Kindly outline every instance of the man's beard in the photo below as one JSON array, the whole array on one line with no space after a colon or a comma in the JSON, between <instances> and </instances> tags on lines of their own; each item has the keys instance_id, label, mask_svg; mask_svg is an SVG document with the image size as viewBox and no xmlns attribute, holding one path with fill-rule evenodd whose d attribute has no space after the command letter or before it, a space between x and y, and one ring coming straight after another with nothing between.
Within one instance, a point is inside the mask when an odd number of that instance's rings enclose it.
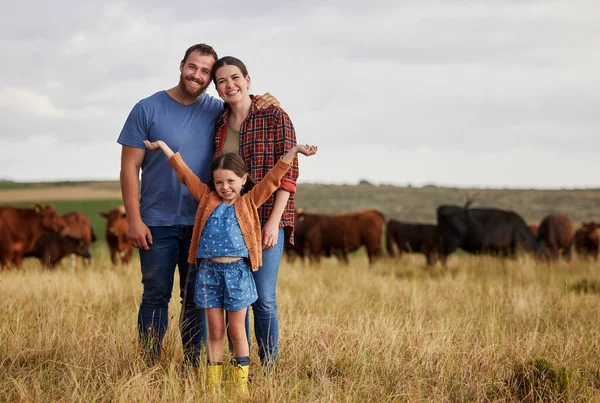
<instances>
[{"instance_id":1,"label":"man's beard","mask_svg":"<svg viewBox=\"0 0 600 403\"><path fill-rule=\"evenodd\" d=\"M184 78L182 74L180 77L179 86L183 93L190 97L194 98L198 98L206 89L209 86L204 84L201 80L197 81L198 84L200 84L200 88L196 91L192 91L188 86L188 79Z\"/></svg>"}]
</instances>

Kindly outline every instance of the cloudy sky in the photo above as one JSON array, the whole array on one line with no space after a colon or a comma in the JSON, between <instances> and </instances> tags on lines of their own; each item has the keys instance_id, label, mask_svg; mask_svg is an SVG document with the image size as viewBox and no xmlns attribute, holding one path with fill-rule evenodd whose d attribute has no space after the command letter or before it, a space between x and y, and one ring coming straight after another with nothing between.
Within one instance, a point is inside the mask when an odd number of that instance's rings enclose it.
<instances>
[{"instance_id":1,"label":"cloudy sky","mask_svg":"<svg viewBox=\"0 0 600 403\"><path fill-rule=\"evenodd\" d=\"M359 179L392 184L554 188L565 187L600 187L600 4L597 0L583 1L372 0L368 2L349 0L288 2L264 0L212 2L139 0L99 4L70 0L20 0L0 4L0 40L4 60L0 65L0 178L21 181L118 179L120 152L116 139L128 114L136 101L178 83L180 62L187 47L202 42L213 45L220 56L233 55L245 61L252 78L251 93L272 92L292 118L299 141L320 145L319 155L301 161L301 182L356 183Z\"/></svg>"}]
</instances>

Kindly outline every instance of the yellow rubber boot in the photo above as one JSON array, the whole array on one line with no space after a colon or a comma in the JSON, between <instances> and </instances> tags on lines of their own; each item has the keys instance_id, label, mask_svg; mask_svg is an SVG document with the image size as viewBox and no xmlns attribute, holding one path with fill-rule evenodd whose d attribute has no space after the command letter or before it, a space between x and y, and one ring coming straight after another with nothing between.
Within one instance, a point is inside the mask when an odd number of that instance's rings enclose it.
<instances>
[{"instance_id":1,"label":"yellow rubber boot","mask_svg":"<svg viewBox=\"0 0 600 403\"><path fill-rule=\"evenodd\" d=\"M222 371L222 363L209 363L206 368L207 378L207 386L208 390L214 392L220 390L221 385Z\"/></svg>"},{"instance_id":2,"label":"yellow rubber boot","mask_svg":"<svg viewBox=\"0 0 600 403\"><path fill-rule=\"evenodd\" d=\"M249 366L247 365L234 364L232 367L232 375L233 381L235 385L240 396L249 397L248 378L249 370Z\"/></svg>"}]
</instances>

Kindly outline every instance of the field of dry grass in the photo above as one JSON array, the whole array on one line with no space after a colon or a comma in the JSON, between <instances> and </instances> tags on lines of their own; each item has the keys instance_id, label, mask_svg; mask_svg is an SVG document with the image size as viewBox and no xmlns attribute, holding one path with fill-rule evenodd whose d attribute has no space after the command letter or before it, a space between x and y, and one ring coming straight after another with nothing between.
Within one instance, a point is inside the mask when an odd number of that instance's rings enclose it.
<instances>
[{"instance_id":1,"label":"field of dry grass","mask_svg":"<svg viewBox=\"0 0 600 403\"><path fill-rule=\"evenodd\" d=\"M258 367L255 344L251 353L252 401L263 402L523 401L600 401L600 370L599 339L600 263L576 261L542 265L525 256L513 261L458 255L451 257L449 269L425 269L423 256L408 256L399 261L383 260L368 268L365 255L357 254L346 268L333 259L324 261L320 267L283 262L278 283L281 335L281 357L277 375L263 374ZM177 332L178 302L174 297L170 311L171 322L160 366L147 368L137 352L136 318L141 294L139 263L135 260L130 267L112 269L105 246L99 242L91 268L70 269L67 258L57 271L41 270L36 260L26 261L25 269L0 271L0 401L153 401L228 401L231 397L226 387L221 395L208 396L204 383L204 369L181 373L182 350ZM533 224L551 212L562 211L575 222L600 219L600 190L548 190L456 189L431 186L420 188L363 185L357 186L300 184L296 204L313 212L332 213L377 208L391 218L413 221L435 222L435 208L441 204L464 204L467 195L476 195L476 207L494 207L515 210ZM81 210L96 220L93 225L102 226L97 213L120 198L117 182L65 184L57 188L39 184L0 190L0 204L53 200L63 210Z\"/></svg>"},{"instance_id":2,"label":"field of dry grass","mask_svg":"<svg viewBox=\"0 0 600 403\"><path fill-rule=\"evenodd\" d=\"M251 400L258 402L388 402L419 401L444 402L467 401L600 401L600 361L599 264L577 260L549 265L539 264L525 256L515 260L453 255L448 269L425 269L422 256L409 256L400 261L383 260L368 268L364 254L354 255L349 266L340 266L335 259L325 260L320 267L283 262L278 283L281 335L281 354L277 376L261 374L254 344L251 355ZM100 248L90 268L70 269L67 258L57 271L42 271L36 261L27 261L24 270L0 271L0 401L78 401L155 402L227 401L230 396L226 387L221 395L209 396L203 384L204 370L181 373L182 353L175 322L179 312L178 301L172 300L170 312L171 321L161 365L148 369L137 354L136 317L141 292L140 275L137 260L129 267L111 268L105 248Z\"/></svg>"},{"instance_id":3,"label":"field of dry grass","mask_svg":"<svg viewBox=\"0 0 600 403\"><path fill-rule=\"evenodd\" d=\"M121 194L119 189L110 189L102 188L92 185L84 185L82 186L61 186L42 188L22 188L0 190L0 203L29 202L65 200L90 200L121 199Z\"/></svg>"}]
</instances>

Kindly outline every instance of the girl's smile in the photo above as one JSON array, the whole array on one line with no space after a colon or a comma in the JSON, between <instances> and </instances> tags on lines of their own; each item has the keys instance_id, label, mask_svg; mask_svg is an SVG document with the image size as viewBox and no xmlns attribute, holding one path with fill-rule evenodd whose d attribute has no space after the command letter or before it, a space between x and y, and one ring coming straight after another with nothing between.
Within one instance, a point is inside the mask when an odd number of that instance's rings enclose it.
<instances>
[{"instance_id":1,"label":"girl's smile","mask_svg":"<svg viewBox=\"0 0 600 403\"><path fill-rule=\"evenodd\" d=\"M241 190L246 182L247 176L239 177L234 171L225 169L218 169L213 172L213 176L215 189L226 205L230 205L236 201L241 195Z\"/></svg>"}]
</instances>

